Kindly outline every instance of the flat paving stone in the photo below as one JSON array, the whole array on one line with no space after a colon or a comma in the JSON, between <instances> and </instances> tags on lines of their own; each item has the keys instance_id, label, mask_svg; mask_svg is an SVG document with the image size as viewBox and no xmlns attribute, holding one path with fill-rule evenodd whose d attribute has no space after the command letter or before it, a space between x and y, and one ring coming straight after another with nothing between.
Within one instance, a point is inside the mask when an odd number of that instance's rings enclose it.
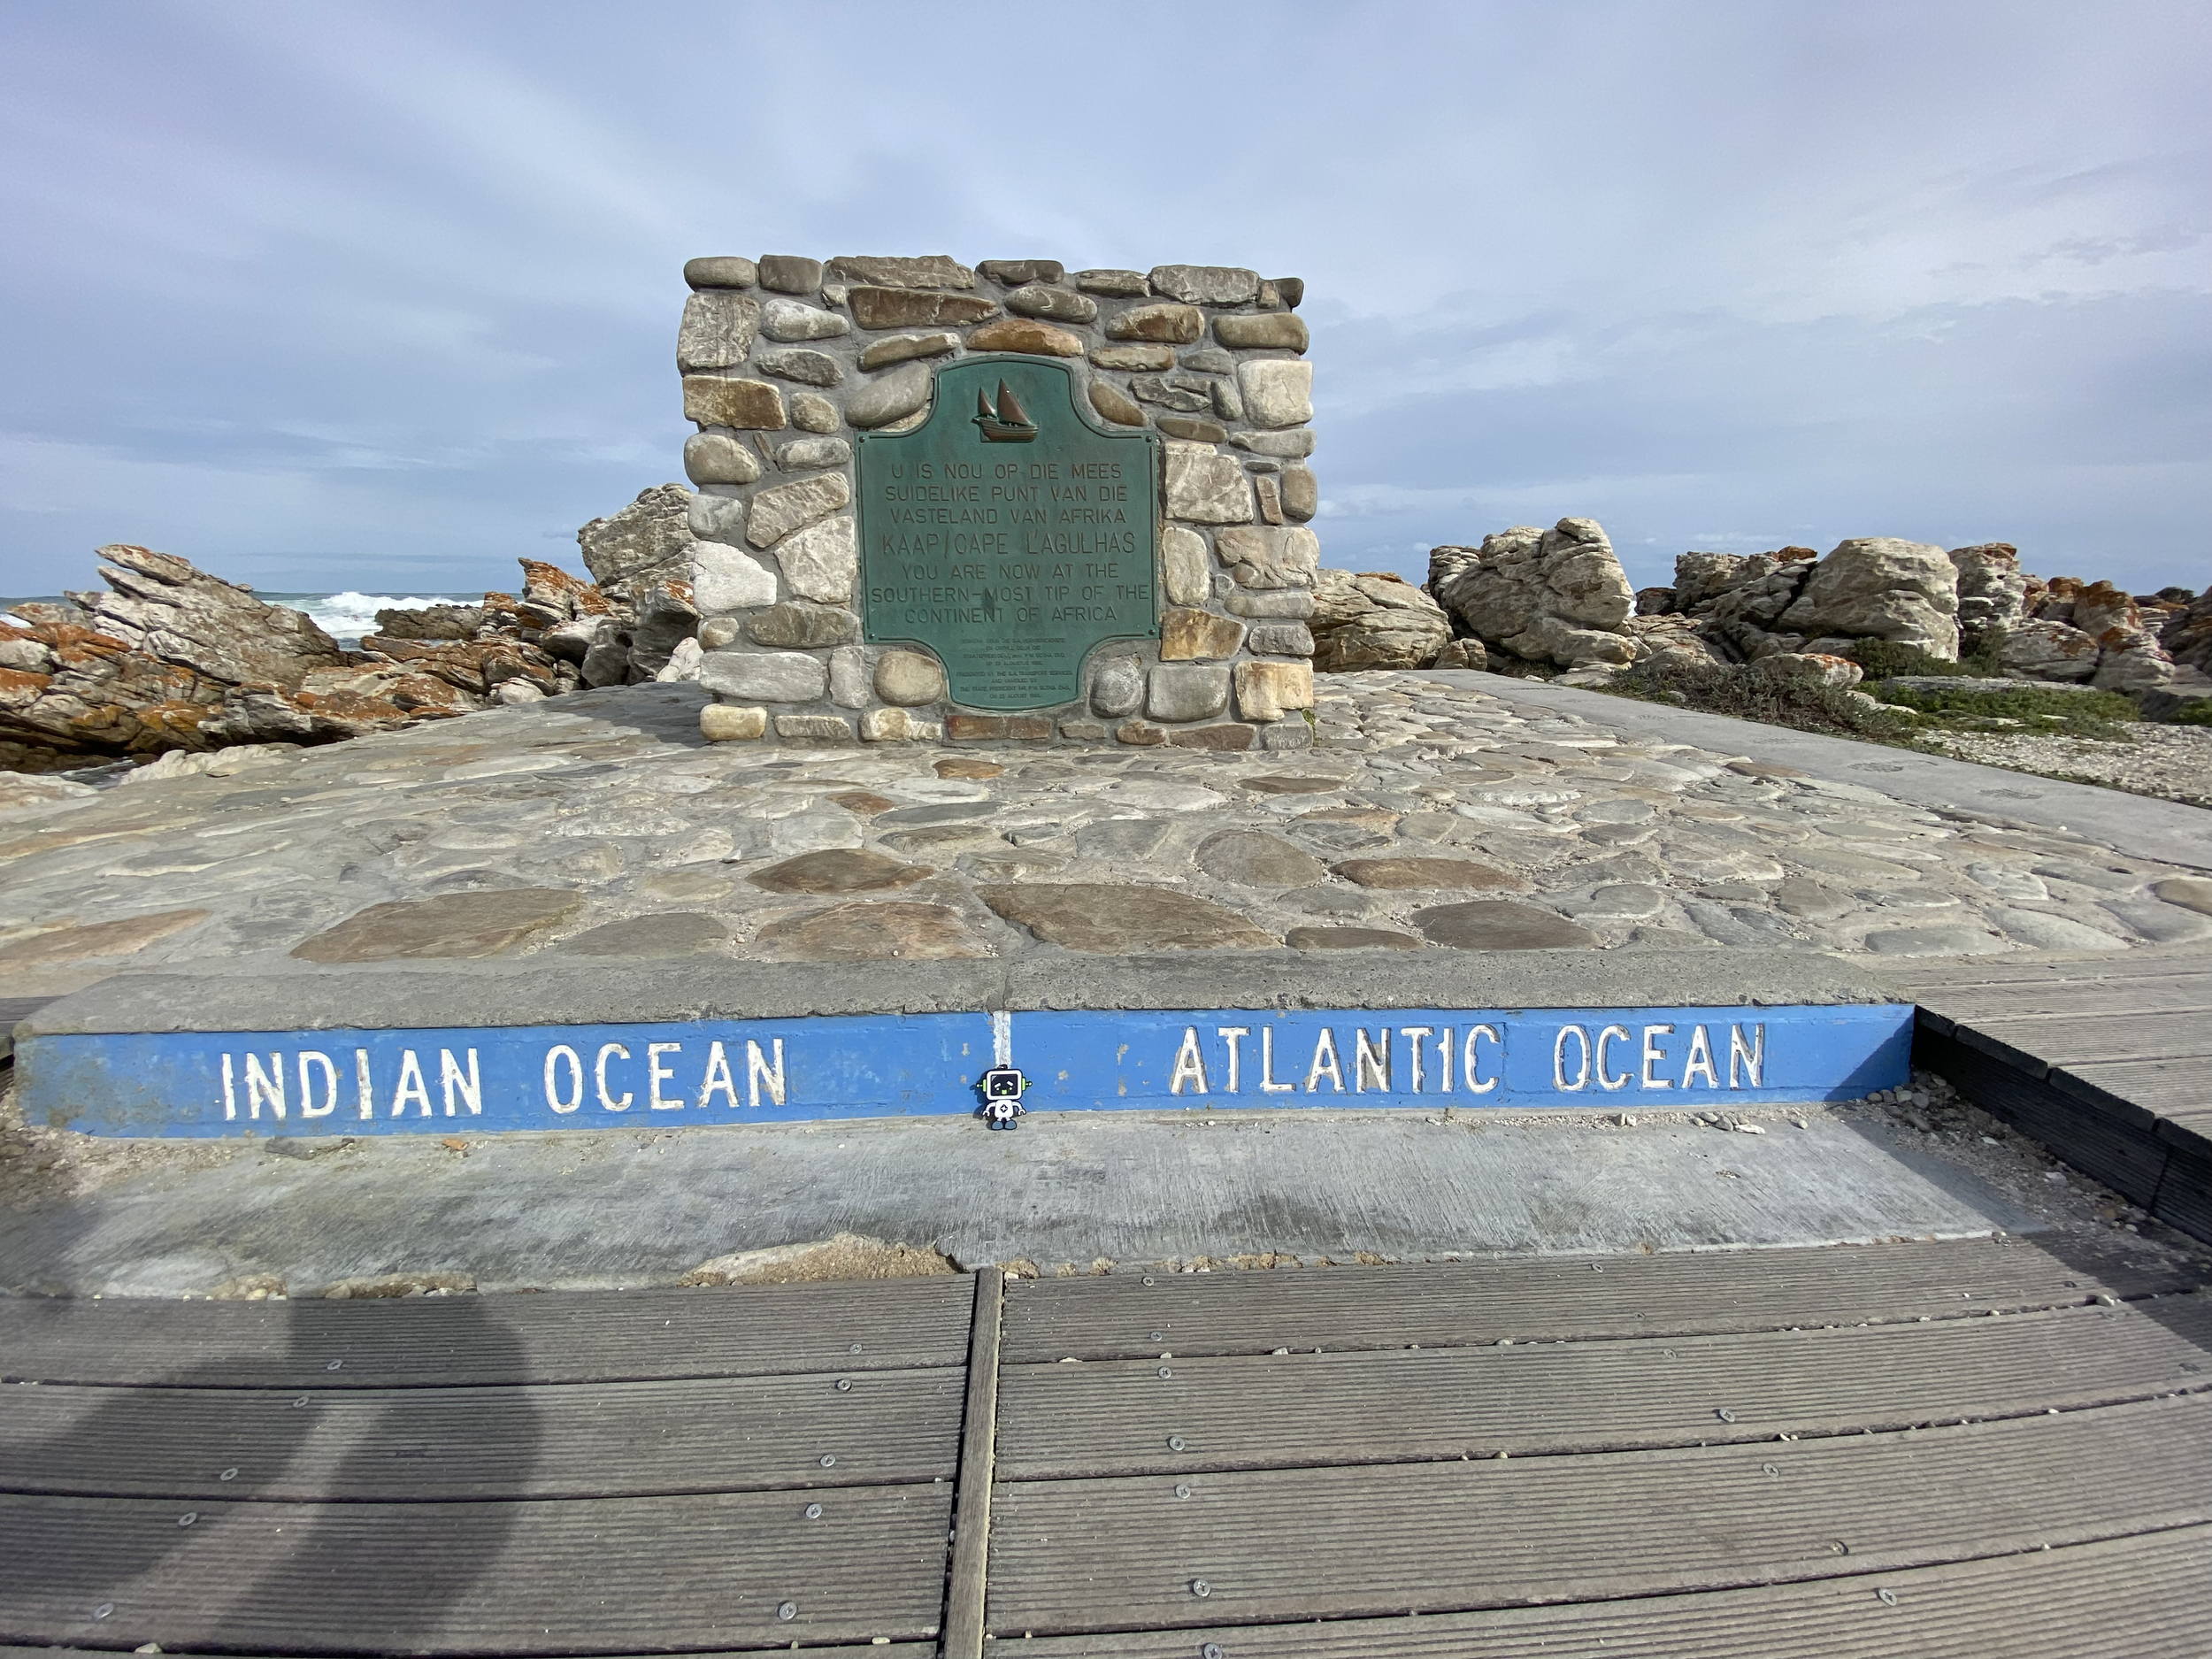
<instances>
[{"instance_id":1,"label":"flat paving stone","mask_svg":"<svg viewBox=\"0 0 2212 1659\"><path fill-rule=\"evenodd\" d=\"M1378 949L1420 949L1424 941L1417 936L1392 930L1354 926L1305 926L1292 927L1286 935L1284 943L1294 949L1312 950Z\"/></svg>"},{"instance_id":2,"label":"flat paving stone","mask_svg":"<svg viewBox=\"0 0 2212 1659\"><path fill-rule=\"evenodd\" d=\"M882 827L926 826L967 821L988 817L993 810L987 798L933 805L907 807L879 811L873 815L875 822Z\"/></svg>"},{"instance_id":3,"label":"flat paving stone","mask_svg":"<svg viewBox=\"0 0 2212 1659\"><path fill-rule=\"evenodd\" d=\"M1240 787L1253 792L1271 795L1293 795L1333 793L1346 787L1342 779L1283 775L1266 775L1241 780Z\"/></svg>"},{"instance_id":4,"label":"flat paving stone","mask_svg":"<svg viewBox=\"0 0 2212 1659\"><path fill-rule=\"evenodd\" d=\"M568 889L516 888L373 905L296 947L291 955L307 961L334 964L411 958L463 958L496 956L566 919L584 904L582 894Z\"/></svg>"},{"instance_id":5,"label":"flat paving stone","mask_svg":"<svg viewBox=\"0 0 2212 1659\"><path fill-rule=\"evenodd\" d=\"M2154 883L2151 890L2159 900L2212 917L2212 879L2195 877L2178 877Z\"/></svg>"},{"instance_id":6,"label":"flat paving stone","mask_svg":"<svg viewBox=\"0 0 2212 1659\"><path fill-rule=\"evenodd\" d=\"M1599 942L1587 930L1551 912L1512 901L1489 900L1433 907L1415 912L1413 921L1432 942L1468 950L1507 950L1592 948Z\"/></svg>"},{"instance_id":7,"label":"flat paving stone","mask_svg":"<svg viewBox=\"0 0 2212 1659\"><path fill-rule=\"evenodd\" d=\"M770 960L818 961L935 960L979 957L990 955L988 947L971 933L957 911L941 904L910 902L852 902L779 919L763 926L755 940Z\"/></svg>"},{"instance_id":8,"label":"flat paving stone","mask_svg":"<svg viewBox=\"0 0 2212 1659\"><path fill-rule=\"evenodd\" d=\"M1256 831L1235 831L1218 834L1200 846L1195 857L1200 869L1222 879L1250 887L1293 889L1311 887L1325 879L1328 872L1317 858L1274 835Z\"/></svg>"},{"instance_id":9,"label":"flat paving stone","mask_svg":"<svg viewBox=\"0 0 2212 1659\"><path fill-rule=\"evenodd\" d=\"M1586 899L1565 902L1564 908L1572 915L1618 917L1641 920L1662 914L1669 898L1665 890L1655 885L1639 882L1613 882L1599 885Z\"/></svg>"},{"instance_id":10,"label":"flat paving stone","mask_svg":"<svg viewBox=\"0 0 2212 1659\"><path fill-rule=\"evenodd\" d=\"M1233 910L1191 895L1163 887L1103 884L1014 884L982 887L978 895L995 912L1052 943L1087 952L1120 954L1164 949L1267 949L1278 941Z\"/></svg>"},{"instance_id":11,"label":"flat paving stone","mask_svg":"<svg viewBox=\"0 0 2212 1659\"><path fill-rule=\"evenodd\" d=\"M889 890L912 885L933 873L929 867L904 863L872 851L840 849L805 853L747 877L749 881L765 890L780 893L826 894Z\"/></svg>"},{"instance_id":12,"label":"flat paving stone","mask_svg":"<svg viewBox=\"0 0 2212 1659\"><path fill-rule=\"evenodd\" d=\"M1863 941L1865 949L1875 955L1888 956L1947 956L1988 954L2006 949L2005 941L1993 934L1964 926L1928 926L1877 929L1868 933Z\"/></svg>"},{"instance_id":13,"label":"flat paving stone","mask_svg":"<svg viewBox=\"0 0 2212 1659\"><path fill-rule=\"evenodd\" d=\"M718 951L729 943L729 926L719 918L703 912L660 912L604 924L565 941L559 949L567 953L589 956L649 958L673 958Z\"/></svg>"},{"instance_id":14,"label":"flat paving stone","mask_svg":"<svg viewBox=\"0 0 2212 1659\"><path fill-rule=\"evenodd\" d=\"M193 927L206 920L211 912L204 909L187 909L42 931L0 947L0 966L39 964L131 955L158 941Z\"/></svg>"},{"instance_id":15,"label":"flat paving stone","mask_svg":"<svg viewBox=\"0 0 2212 1659\"><path fill-rule=\"evenodd\" d=\"M1507 872L1471 861L1440 857L1416 856L1363 858L1341 861L1334 866L1336 873L1363 887L1397 889L1519 889L1527 884Z\"/></svg>"}]
</instances>

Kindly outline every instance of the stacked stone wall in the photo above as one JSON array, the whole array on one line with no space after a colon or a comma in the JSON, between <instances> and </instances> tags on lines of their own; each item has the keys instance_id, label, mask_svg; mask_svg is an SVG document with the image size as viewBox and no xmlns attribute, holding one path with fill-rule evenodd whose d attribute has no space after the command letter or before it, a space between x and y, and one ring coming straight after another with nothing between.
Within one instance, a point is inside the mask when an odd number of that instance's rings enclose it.
<instances>
[{"instance_id":1,"label":"stacked stone wall","mask_svg":"<svg viewBox=\"0 0 2212 1659\"><path fill-rule=\"evenodd\" d=\"M708 737L791 742L1007 740L1291 749L1310 742L1313 584L1318 564L1308 328L1295 313L1303 284L1239 268L1183 265L1069 273L1053 260L989 260L972 268L948 257L769 257L695 258L677 345L685 415L698 429L685 445L691 579L700 618L701 681L718 699L701 716ZM1162 436L1159 639L1113 641L1091 653L1079 700L1025 713L964 709L948 702L941 664L910 645L864 643L854 452L860 432L909 432L928 419L935 370L980 352L1037 355L1071 366L1087 416L1103 431L1155 430Z\"/></svg>"}]
</instances>

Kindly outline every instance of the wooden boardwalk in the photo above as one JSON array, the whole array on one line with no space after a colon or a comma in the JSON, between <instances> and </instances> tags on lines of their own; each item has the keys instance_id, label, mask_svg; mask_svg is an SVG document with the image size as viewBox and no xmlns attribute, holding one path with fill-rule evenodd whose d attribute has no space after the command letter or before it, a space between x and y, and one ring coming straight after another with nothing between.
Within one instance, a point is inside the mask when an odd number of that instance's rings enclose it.
<instances>
[{"instance_id":1,"label":"wooden boardwalk","mask_svg":"<svg viewBox=\"0 0 2212 1659\"><path fill-rule=\"evenodd\" d=\"M977 1276L769 1288L288 1302L5 1301L0 1317L0 1640L35 1648L289 1654L709 1654L799 1646L819 1654L1112 1655L2204 1655L2212 1638L2212 1286L2132 1240L2067 1239L1019 1281Z\"/></svg>"},{"instance_id":2,"label":"wooden boardwalk","mask_svg":"<svg viewBox=\"0 0 2212 1659\"><path fill-rule=\"evenodd\" d=\"M2064 963L2000 959L1885 970L1885 976L1919 1003L1914 1064L1940 1072L1978 1104L2001 1115L2072 1164L2177 1229L2212 1241L2212 956L2132 955Z\"/></svg>"},{"instance_id":3,"label":"wooden boardwalk","mask_svg":"<svg viewBox=\"0 0 2212 1659\"><path fill-rule=\"evenodd\" d=\"M2056 1236L1809 1249L1008 1281L997 1275L770 1288L319 1302L0 1301L0 1654L88 1650L247 1655L630 1655L770 1650L974 1659L1012 1640L1038 1659L1409 1659L1476 1655L1834 1659L2212 1655L2212 1276L2128 1240ZM1930 964L1890 974L1922 1006L1915 1059L2170 1225L2212 1240L2212 958L2141 956L2093 963Z\"/></svg>"}]
</instances>

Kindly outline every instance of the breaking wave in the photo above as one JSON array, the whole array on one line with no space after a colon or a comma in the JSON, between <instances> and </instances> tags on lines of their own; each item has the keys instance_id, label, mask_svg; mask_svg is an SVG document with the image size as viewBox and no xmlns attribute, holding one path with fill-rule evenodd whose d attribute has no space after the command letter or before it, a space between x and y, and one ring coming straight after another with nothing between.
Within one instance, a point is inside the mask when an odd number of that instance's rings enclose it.
<instances>
[{"instance_id":1,"label":"breaking wave","mask_svg":"<svg viewBox=\"0 0 2212 1659\"><path fill-rule=\"evenodd\" d=\"M256 595L269 603L300 609L343 647L357 647L362 635L375 631L375 613L381 609L421 610L442 604L481 604L482 591L405 595L368 594L349 590L330 594L259 592Z\"/></svg>"}]
</instances>

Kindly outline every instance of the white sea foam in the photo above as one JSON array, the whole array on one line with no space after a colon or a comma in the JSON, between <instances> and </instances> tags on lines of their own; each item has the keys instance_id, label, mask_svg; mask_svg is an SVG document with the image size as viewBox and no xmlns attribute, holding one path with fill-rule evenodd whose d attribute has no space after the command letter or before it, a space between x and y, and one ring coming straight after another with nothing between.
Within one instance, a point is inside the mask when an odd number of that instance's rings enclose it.
<instances>
[{"instance_id":1,"label":"white sea foam","mask_svg":"<svg viewBox=\"0 0 2212 1659\"><path fill-rule=\"evenodd\" d=\"M422 610L443 604L475 605L483 603L481 592L404 595L377 595L349 590L332 594L288 594L263 593L257 595L273 603L284 604L305 611L317 625L344 646L356 646L362 635L376 631L375 615L379 610Z\"/></svg>"}]
</instances>

